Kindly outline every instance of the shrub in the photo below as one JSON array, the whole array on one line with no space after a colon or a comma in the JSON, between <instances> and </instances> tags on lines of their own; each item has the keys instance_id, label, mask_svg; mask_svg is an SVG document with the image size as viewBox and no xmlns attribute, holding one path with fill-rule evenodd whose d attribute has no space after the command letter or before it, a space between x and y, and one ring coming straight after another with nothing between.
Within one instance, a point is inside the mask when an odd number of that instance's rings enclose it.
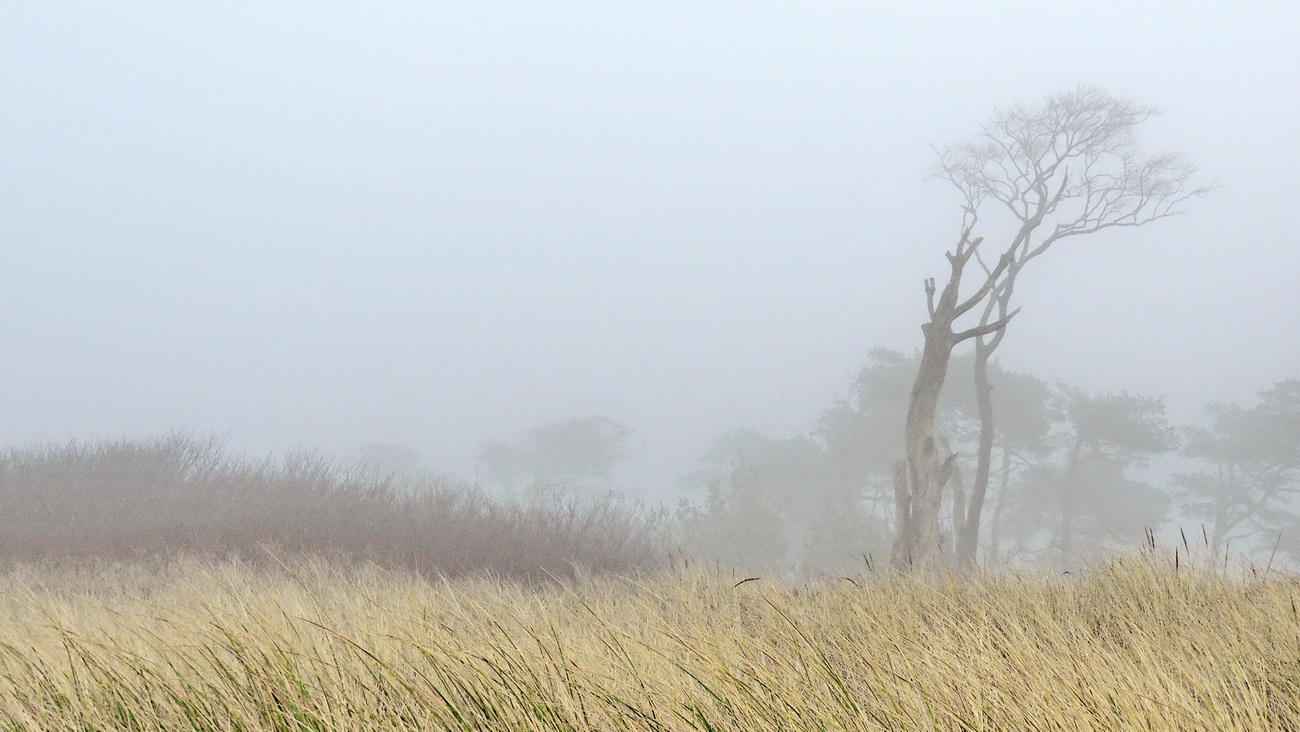
<instances>
[{"instance_id":1,"label":"shrub","mask_svg":"<svg viewBox=\"0 0 1300 732\"><path fill-rule=\"evenodd\" d=\"M12 561L135 561L181 554L212 555L261 562L284 556L327 556L446 576L482 573L523 580L570 576L577 570L625 573L652 566L661 558L659 520L611 497L582 499L576 497L515 503L496 501L474 488L443 481L426 481L416 486L396 486L394 477L309 454L294 454L278 460L229 457L219 439L172 433L147 440L109 440L9 449L0 454L0 559Z\"/></svg>"}]
</instances>

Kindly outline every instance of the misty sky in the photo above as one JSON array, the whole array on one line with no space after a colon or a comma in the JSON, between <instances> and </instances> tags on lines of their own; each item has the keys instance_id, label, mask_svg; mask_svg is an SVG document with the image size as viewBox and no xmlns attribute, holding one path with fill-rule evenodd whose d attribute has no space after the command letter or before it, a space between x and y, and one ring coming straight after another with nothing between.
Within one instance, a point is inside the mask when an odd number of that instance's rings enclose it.
<instances>
[{"instance_id":1,"label":"misty sky","mask_svg":"<svg viewBox=\"0 0 1300 732\"><path fill-rule=\"evenodd\" d=\"M577 414L606 413L636 429L627 481L657 493L688 470L717 434L743 424L781 436L801 432L849 385L872 347L919 348L923 277L941 275L959 223L956 194L926 175L936 147L969 138L995 109L1090 83L1166 112L1141 128L1146 149L1182 151L1223 188L1183 218L1067 242L1027 268L1016 294L1024 308L999 352L1004 365L1091 388L1165 395L1175 419L1192 419L1208 400L1245 399L1279 379L1300 376L1300 238L1296 233L1300 64L1294 42L1300 6L1292 3L533 2L0 2L0 444L155 433L177 427L228 434L232 447L262 452L305 447L347 456L368 442L395 442L417 449L433 466L472 476L477 443Z\"/></svg>"}]
</instances>

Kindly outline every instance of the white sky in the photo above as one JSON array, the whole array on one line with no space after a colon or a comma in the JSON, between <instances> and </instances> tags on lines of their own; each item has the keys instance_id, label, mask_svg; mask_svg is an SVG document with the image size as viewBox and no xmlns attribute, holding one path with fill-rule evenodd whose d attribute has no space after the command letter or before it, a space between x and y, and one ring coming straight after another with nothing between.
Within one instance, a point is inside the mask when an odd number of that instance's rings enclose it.
<instances>
[{"instance_id":1,"label":"white sky","mask_svg":"<svg viewBox=\"0 0 1300 732\"><path fill-rule=\"evenodd\" d=\"M942 274L958 221L955 195L924 176L937 147L969 137L994 110L1088 82L1166 111L1142 131L1148 149L1182 151L1223 188L1185 218L1072 242L1032 265L1017 293L1024 308L1000 353L1005 365L1092 388L1164 395L1178 419L1192 419L1208 400L1246 399L1278 379L1300 376L1300 241L1295 233L1300 5L1288 2L913 3L637 2L71 2L0 2L0 444L210 428L257 453L307 447L345 456L367 442L398 442L420 451L433 466L470 476L476 444L574 414L605 413L634 427L636 455L624 478L657 494L690 468L715 435L742 424L781 435L802 432L849 383L873 346L919 347L923 277Z\"/></svg>"}]
</instances>

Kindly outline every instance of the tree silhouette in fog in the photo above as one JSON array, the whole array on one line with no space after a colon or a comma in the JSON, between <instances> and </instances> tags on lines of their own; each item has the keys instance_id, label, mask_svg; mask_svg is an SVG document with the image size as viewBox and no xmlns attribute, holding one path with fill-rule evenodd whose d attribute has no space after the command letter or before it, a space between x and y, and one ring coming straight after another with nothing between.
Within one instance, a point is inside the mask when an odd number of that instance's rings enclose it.
<instances>
[{"instance_id":1,"label":"tree silhouette in fog","mask_svg":"<svg viewBox=\"0 0 1300 732\"><path fill-rule=\"evenodd\" d=\"M1293 501L1300 490L1300 378L1280 382L1260 393L1258 404L1249 408L1233 403L1213 404L1206 409L1210 425L1188 428L1184 453L1205 467L1175 475L1174 485L1185 502L1187 513L1207 523L1207 542L1216 554L1233 540L1246 539L1296 528L1300 519Z\"/></svg>"},{"instance_id":2,"label":"tree silhouette in fog","mask_svg":"<svg viewBox=\"0 0 1300 732\"><path fill-rule=\"evenodd\" d=\"M612 470L627 457L631 428L602 414L545 423L529 430L521 441L512 443L496 440L486 441L480 447L477 455L483 477L513 493L525 488L538 490L562 488L581 489L609 489Z\"/></svg>"},{"instance_id":3,"label":"tree silhouette in fog","mask_svg":"<svg viewBox=\"0 0 1300 732\"><path fill-rule=\"evenodd\" d=\"M924 344L920 365L912 390L904 433L906 458L896 470L897 526L892 562L896 568L947 566L950 562L941 528L941 504L957 458L941 450L935 434L935 418L954 347L967 340L976 341L974 372L982 424L975 481L958 530L956 558L967 567L974 563L991 466L994 425L988 363L1017 311L1010 306L1022 268L1061 241L1119 227L1137 227L1181 213L1186 202L1211 190L1193 182L1193 168L1176 154L1141 155L1137 149L1133 129L1157 112L1093 88L1082 87L1050 97L1034 110L1018 106L996 113L973 140L943 150L934 173L954 186L961 196L961 223L955 246L946 254L950 275L940 288L932 278L925 283L929 320L922 325ZM1011 232L986 256L979 230ZM977 286L964 297L960 288L971 264ZM961 327L957 323L972 311L979 321Z\"/></svg>"}]
</instances>

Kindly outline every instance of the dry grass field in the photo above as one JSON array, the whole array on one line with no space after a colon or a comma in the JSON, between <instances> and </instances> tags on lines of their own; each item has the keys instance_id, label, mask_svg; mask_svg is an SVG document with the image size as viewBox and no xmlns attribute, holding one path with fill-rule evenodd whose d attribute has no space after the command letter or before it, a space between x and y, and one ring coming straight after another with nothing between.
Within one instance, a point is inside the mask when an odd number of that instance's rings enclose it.
<instances>
[{"instance_id":1,"label":"dry grass field","mask_svg":"<svg viewBox=\"0 0 1300 732\"><path fill-rule=\"evenodd\" d=\"M15 566L0 579L0 727L27 730L205 729L212 730L485 729L515 730L1162 729L1300 729L1300 583L1287 575L1187 568L1147 555L1111 560L1073 578L986 577L968 580L857 578L798 584L746 579L712 567L680 566L636 579L576 576L538 585L465 577L440 582L377 567L296 560L281 567L195 560L59 569Z\"/></svg>"}]
</instances>

